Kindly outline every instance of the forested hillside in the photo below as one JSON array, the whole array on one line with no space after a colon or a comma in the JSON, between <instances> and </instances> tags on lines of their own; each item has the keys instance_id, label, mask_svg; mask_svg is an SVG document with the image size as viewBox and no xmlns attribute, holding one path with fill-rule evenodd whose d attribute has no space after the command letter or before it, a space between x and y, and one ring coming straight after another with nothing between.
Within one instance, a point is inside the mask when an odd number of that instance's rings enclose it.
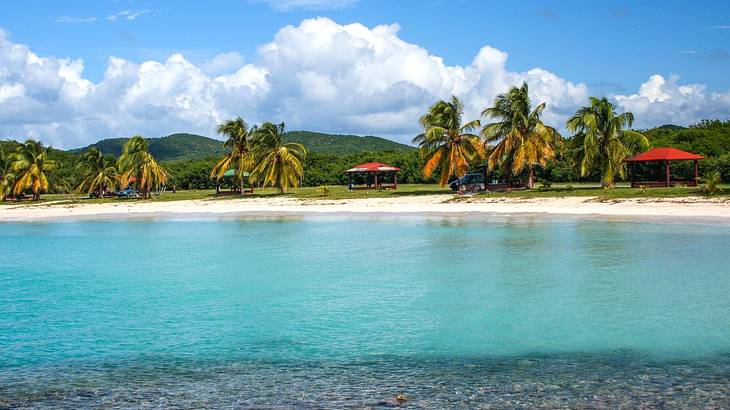
<instances>
[{"instance_id":1,"label":"forested hillside","mask_svg":"<svg viewBox=\"0 0 730 410\"><path fill-rule=\"evenodd\" d=\"M292 131L284 134L284 141L301 143L311 152L344 155L355 154L365 152L388 151L404 151L413 150L413 147L378 137L372 136L336 135L304 131ZM223 152L222 141L194 134L179 133L159 138L148 138L150 152L160 161L200 159L220 156ZM75 152L84 151L94 146L105 154L119 156L128 138L114 138L112 139L105 139L83 148L71 151Z\"/></svg>"}]
</instances>

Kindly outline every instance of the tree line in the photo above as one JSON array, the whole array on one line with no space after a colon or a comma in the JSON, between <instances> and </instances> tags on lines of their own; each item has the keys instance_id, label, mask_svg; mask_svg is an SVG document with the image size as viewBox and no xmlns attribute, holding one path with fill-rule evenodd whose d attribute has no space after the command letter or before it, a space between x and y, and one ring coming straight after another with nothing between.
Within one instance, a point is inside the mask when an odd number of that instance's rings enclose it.
<instances>
[{"instance_id":1,"label":"tree line","mask_svg":"<svg viewBox=\"0 0 730 410\"><path fill-rule=\"evenodd\" d=\"M527 172L527 186L532 188L535 181L535 169L540 167L544 170L555 161L559 150L564 143L564 139L556 129L543 123L541 117L546 105L544 101L533 108L529 95L528 85L524 83L519 87L512 87L508 92L498 95L491 106L482 111L481 116L489 121L483 125L480 119L465 121L463 117L464 108L462 102L455 96L449 101L438 101L419 119L424 131L412 140L418 145L424 158L423 173L428 176L438 169L440 173L439 183L443 186L451 179L465 174L471 166L486 159L489 171L499 170L503 177L511 178ZM648 148L650 141L641 133L630 129L633 123L633 115L629 112L617 113L614 106L605 98L590 98L590 104L579 109L566 123L566 128L573 133L573 140L578 142L573 159L573 168L578 168L582 178L598 171L603 187L614 187L617 178L626 178L625 158Z\"/></svg>"},{"instance_id":2,"label":"tree line","mask_svg":"<svg viewBox=\"0 0 730 410\"><path fill-rule=\"evenodd\" d=\"M54 150L32 139L9 149L0 144L0 199L28 196L38 200L43 192L76 192L90 193L134 185L145 198L165 183L181 189L207 189L222 184L233 184L242 193L246 183L258 186L273 186L283 193L293 186L320 186L346 183L344 171L356 164L373 161L385 162L400 168L399 181L403 183L439 183L443 186L453 178L488 167L492 179L524 179L531 188L538 181L562 182L599 181L606 187L613 187L616 181L626 178L625 158L654 146L671 146L709 156L701 165L703 173L716 172L727 178L730 174L730 121L703 121L688 127L665 126L641 132L632 129L633 115L629 112L619 113L607 98L593 98L568 119L564 127L573 135L567 138L541 120L546 104L531 105L527 83L497 96L491 105L482 111L480 119L464 120L464 104L456 97L433 104L419 120L423 131L412 140L418 148L410 151L365 152L347 155L339 155L310 152L301 144L283 142L284 124L265 123L251 126L239 117L220 124L216 131L225 137L223 157L198 160L179 160L160 163L153 157L144 138L137 135L127 142L119 158L103 154L94 148L78 154ZM681 173L686 164L677 163L676 169ZM223 177L231 171L233 179Z\"/></svg>"},{"instance_id":3,"label":"tree line","mask_svg":"<svg viewBox=\"0 0 730 410\"><path fill-rule=\"evenodd\" d=\"M259 126L249 127L241 117L220 124L217 131L228 138L223 144L228 150L225 156L204 170L209 180L220 181L229 170L234 170L234 180L239 181L242 193L244 181L261 186L274 186L283 194L289 187L299 185L304 177L303 161L306 156L306 148L299 143L283 143L284 124L263 123ZM135 187L144 199L150 197L153 191L169 183L175 183L173 175L166 165L160 164L149 151L149 146L143 137L136 135L126 142L119 158L103 154L96 148L91 148L82 153L73 163L69 178L76 192L100 196L118 188ZM58 169L61 162L51 158L53 151L35 140L28 140L7 154L0 148L0 200L21 199L28 195L34 200L40 199L40 195L50 189L50 176ZM69 184L60 181L56 188L68 188ZM70 171L66 165L63 170Z\"/></svg>"}]
</instances>

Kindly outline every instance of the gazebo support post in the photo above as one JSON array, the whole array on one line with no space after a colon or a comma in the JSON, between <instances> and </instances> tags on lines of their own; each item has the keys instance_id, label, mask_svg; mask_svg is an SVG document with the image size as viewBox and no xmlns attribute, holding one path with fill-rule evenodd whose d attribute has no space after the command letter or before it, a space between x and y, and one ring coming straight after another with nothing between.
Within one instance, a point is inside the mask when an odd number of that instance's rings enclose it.
<instances>
[{"instance_id":1,"label":"gazebo support post","mask_svg":"<svg viewBox=\"0 0 730 410\"><path fill-rule=\"evenodd\" d=\"M376 189L378 189L379 183L378 173L376 172L374 175L375 190Z\"/></svg>"},{"instance_id":2,"label":"gazebo support post","mask_svg":"<svg viewBox=\"0 0 730 410\"><path fill-rule=\"evenodd\" d=\"M353 190L352 178L352 174L350 171L348 174L348 190L351 191Z\"/></svg>"},{"instance_id":3,"label":"gazebo support post","mask_svg":"<svg viewBox=\"0 0 730 410\"><path fill-rule=\"evenodd\" d=\"M397 188L397 174L395 171L393 174L393 189L396 190Z\"/></svg>"},{"instance_id":4,"label":"gazebo support post","mask_svg":"<svg viewBox=\"0 0 730 410\"><path fill-rule=\"evenodd\" d=\"M698 160L695 160L693 161L694 165L694 179L697 183L699 177L698 168Z\"/></svg>"},{"instance_id":5,"label":"gazebo support post","mask_svg":"<svg viewBox=\"0 0 730 410\"><path fill-rule=\"evenodd\" d=\"M668 161L665 161L666 175L666 187L670 187L671 185L670 166L670 161L666 160Z\"/></svg>"}]
</instances>

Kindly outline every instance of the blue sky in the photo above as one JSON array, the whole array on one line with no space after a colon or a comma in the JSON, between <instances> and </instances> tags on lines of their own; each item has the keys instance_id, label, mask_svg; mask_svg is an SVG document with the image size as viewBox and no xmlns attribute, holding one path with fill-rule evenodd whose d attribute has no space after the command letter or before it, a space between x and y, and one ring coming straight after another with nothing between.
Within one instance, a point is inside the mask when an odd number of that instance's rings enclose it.
<instances>
[{"instance_id":1,"label":"blue sky","mask_svg":"<svg viewBox=\"0 0 730 410\"><path fill-rule=\"evenodd\" d=\"M677 74L689 82L701 82L713 88L730 88L730 2L645 1L637 2L541 2L365 0L357 2L332 2L332 6L277 7L263 1L219 0L211 3L194 1L72 1L55 2L27 0L4 4L0 25L11 32L14 40L32 46L38 53L84 59L89 79L99 80L110 55L136 60L165 57L174 52L181 52L193 60L203 61L221 52L238 51L245 57L252 58L258 45L270 41L280 27L318 16L327 16L342 24L359 22L367 26L396 23L401 26L400 37L444 58L447 64L467 64L481 46L488 44L510 54L510 69L523 70L538 66L570 79L621 91L633 90L652 73ZM145 13L132 20L118 19L112 24L105 18L126 10ZM79 19L97 18L95 23L62 23L64 16Z\"/></svg>"},{"instance_id":2,"label":"blue sky","mask_svg":"<svg viewBox=\"0 0 730 410\"><path fill-rule=\"evenodd\" d=\"M139 67L146 61L164 62L178 53L189 63L207 73L207 81L235 72L248 63L267 80L242 80L251 89L260 88L242 101L216 95L208 113L212 122L194 131L210 133L211 125L221 114L243 114L256 122L295 111L284 103L300 97L303 90L283 87L287 71L260 54L261 45L273 43L284 26L300 27L308 19L324 17L339 28L358 24L371 31L379 26L395 27L395 41L424 50L430 56L443 58L443 67L468 67L485 45L508 55L501 72L480 68L480 82L499 82L491 87L457 84L439 91L425 89L426 79L406 91L392 87L410 87L407 74L379 87L384 94L363 94L361 98L381 99L386 106L368 109L353 105L351 113L363 116L329 124L322 118L305 119L295 114L290 123L297 128L317 128L321 131L370 133L408 140L416 125L408 127L417 108L452 93L472 94L475 104L486 104L499 89L521 80L545 85L545 75L526 75L537 67L566 83L586 89L562 91L546 86L536 91L536 97L556 101L552 119L560 120L587 94L617 96L623 107L646 114L640 125L650 126L669 119L658 114L667 111L667 101L674 101L673 110L693 104L693 114L678 119L688 122L707 116L727 116L729 107L696 107L699 103L730 104L730 1L551 2L340 0L222 0L211 2L185 1L28 1L3 3L0 21L8 46L23 45L37 57L80 62L78 77L91 84L80 84L73 97L99 91L112 56ZM38 104L47 105L41 112L58 126L49 127L0 118L0 137L37 136L62 145L82 144L91 139L122 135L134 131L122 126L106 128L82 121L93 121L88 113L78 113L76 107L63 107L40 100L47 92L31 93L35 85L22 83L24 67L9 66L5 69L13 74L4 79L7 94L15 98L36 98L27 110L38 109ZM334 86L337 97L353 94L339 74L358 65L334 67L338 48L330 54L316 52L325 68L298 65L296 56L276 56L278 63L293 58L291 76L302 76ZM160 134L177 131L136 121L142 133ZM194 89L171 91L172 102L186 95L192 101L201 98ZM166 115L175 107L167 101L159 101L151 111ZM130 74L126 90L141 86L140 75ZM199 124L204 113L192 113L186 120L191 124ZM376 73L388 66L370 60ZM319 112L330 106L318 95ZM676 100L690 93L694 97L686 102ZM384 122L383 126L363 125L369 121ZM342 43L337 47L355 47L360 43ZM0 107L11 99L0 95ZM307 44L299 46L306 60ZM405 95L406 101L397 101L396 94ZM64 137L59 135L79 133L79 137ZM340 118L348 112L330 112ZM174 125L174 117L163 122ZM67 117L76 115L72 125ZM285 78L277 81L276 72Z\"/></svg>"}]
</instances>

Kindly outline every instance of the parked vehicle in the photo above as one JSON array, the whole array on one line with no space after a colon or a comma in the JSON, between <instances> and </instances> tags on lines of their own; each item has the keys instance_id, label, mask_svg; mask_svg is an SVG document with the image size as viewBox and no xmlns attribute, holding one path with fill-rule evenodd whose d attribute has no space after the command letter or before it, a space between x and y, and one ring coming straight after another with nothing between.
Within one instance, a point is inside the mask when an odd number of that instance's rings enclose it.
<instances>
[{"instance_id":1,"label":"parked vehicle","mask_svg":"<svg viewBox=\"0 0 730 410\"><path fill-rule=\"evenodd\" d=\"M101 193L101 197L106 198L112 197L113 196L117 194L116 192L112 191L107 188L104 188ZM95 198L99 198L100 197L100 193L98 189L89 194L89 197L93 199Z\"/></svg>"},{"instance_id":2,"label":"parked vehicle","mask_svg":"<svg viewBox=\"0 0 730 410\"><path fill-rule=\"evenodd\" d=\"M120 197L130 198L131 197L139 197L140 195L139 191L130 187L116 193L117 196Z\"/></svg>"},{"instance_id":3,"label":"parked vehicle","mask_svg":"<svg viewBox=\"0 0 730 410\"><path fill-rule=\"evenodd\" d=\"M471 173L463 176L455 180L450 183L450 187L454 192L466 189L469 190L474 190L468 188L475 187L479 189L484 189L484 174L480 173ZM477 184L480 187L476 187Z\"/></svg>"}]
</instances>

